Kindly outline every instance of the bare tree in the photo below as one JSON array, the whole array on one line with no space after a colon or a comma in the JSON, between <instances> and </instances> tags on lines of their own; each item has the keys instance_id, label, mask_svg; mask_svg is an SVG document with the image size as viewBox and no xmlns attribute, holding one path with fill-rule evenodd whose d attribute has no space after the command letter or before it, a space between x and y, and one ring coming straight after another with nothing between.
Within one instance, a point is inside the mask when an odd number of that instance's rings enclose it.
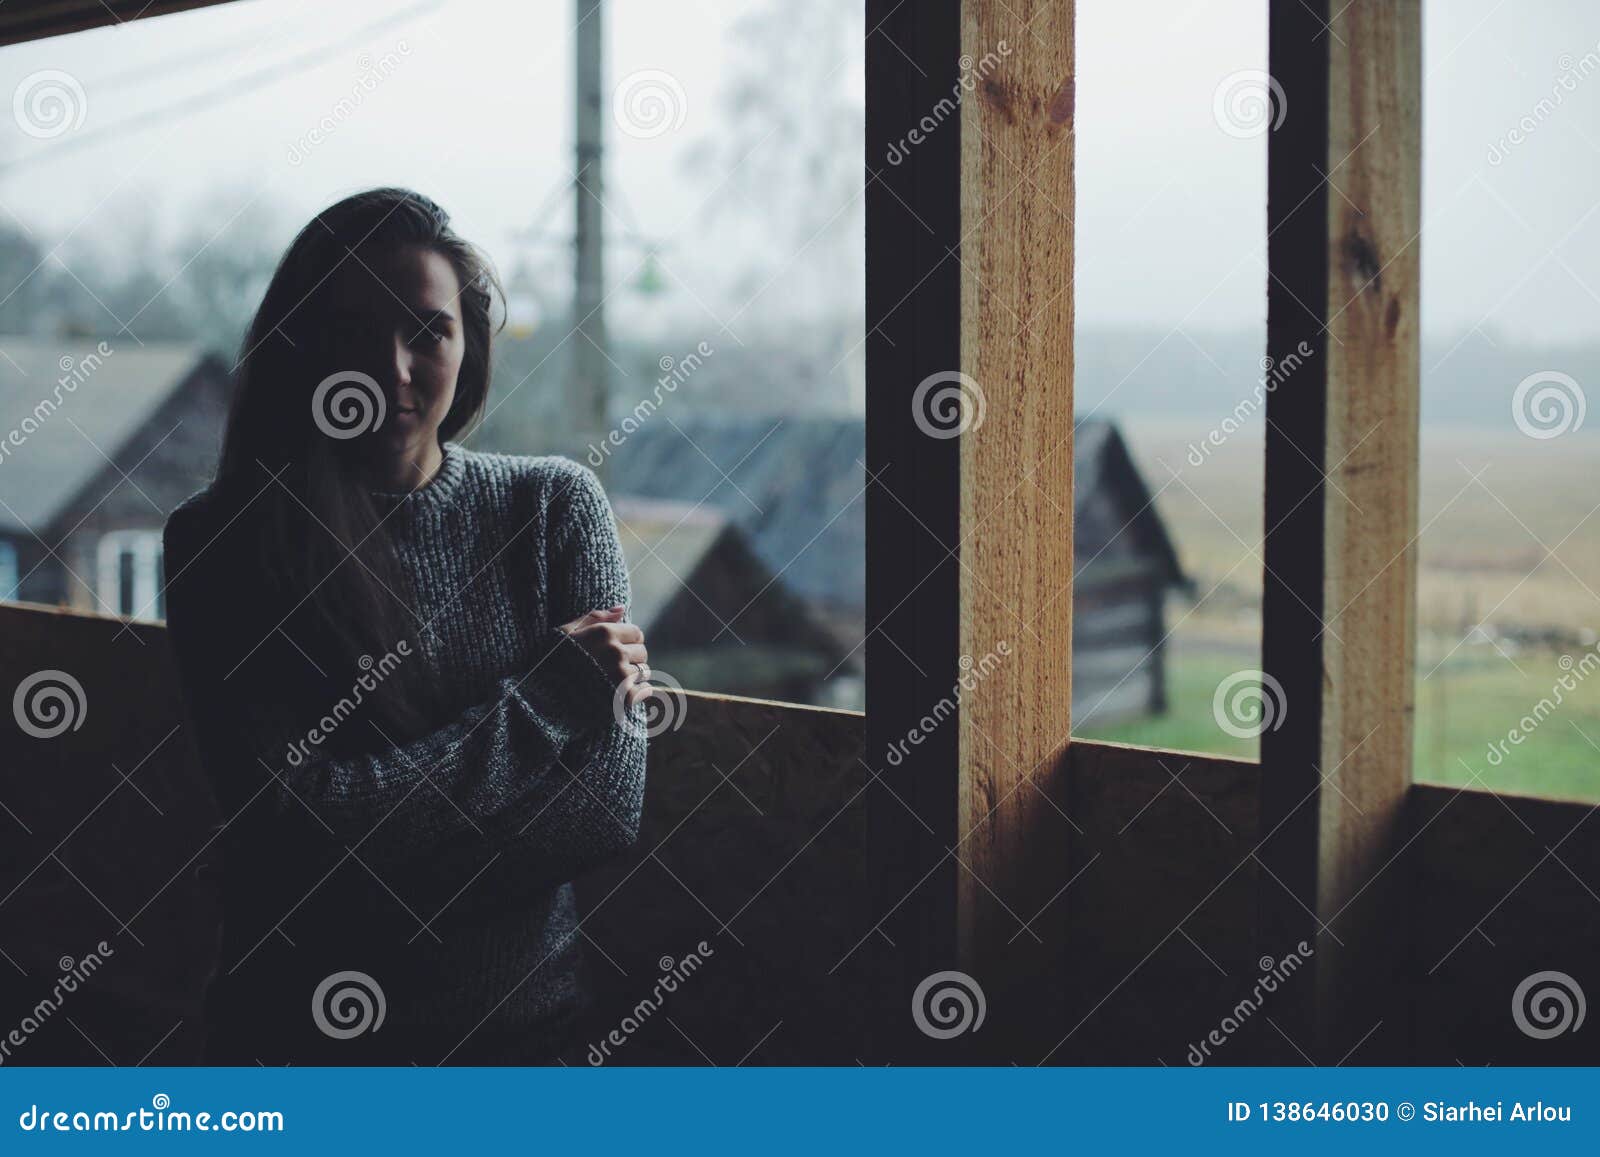
<instances>
[{"instance_id":1,"label":"bare tree","mask_svg":"<svg viewBox=\"0 0 1600 1157\"><path fill-rule=\"evenodd\" d=\"M801 5L769 0L734 24L731 72L721 96L714 127L691 147L684 162L690 175L713 191L702 213L707 223L738 231L747 243L726 251L741 255L730 286L741 304L754 298L749 309L777 315L803 301L823 311L854 310L864 294L862 241L864 226L863 184L864 106L862 93L863 9L858 0L813 0Z\"/></svg>"}]
</instances>

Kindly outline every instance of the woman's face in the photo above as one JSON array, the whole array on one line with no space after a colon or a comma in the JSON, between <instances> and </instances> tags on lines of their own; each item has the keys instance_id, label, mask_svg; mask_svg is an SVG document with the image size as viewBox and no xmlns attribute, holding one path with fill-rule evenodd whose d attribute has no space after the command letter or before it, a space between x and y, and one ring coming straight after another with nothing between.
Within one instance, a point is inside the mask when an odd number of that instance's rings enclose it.
<instances>
[{"instance_id":1,"label":"woman's face","mask_svg":"<svg viewBox=\"0 0 1600 1157\"><path fill-rule=\"evenodd\" d=\"M413 456L437 441L439 428L452 405L465 350L459 280L451 262L439 252L419 243L381 251L358 249L341 263L326 285L327 323L321 357L327 375L354 372L371 377L383 394L382 422L359 437L362 451L386 459Z\"/></svg>"}]
</instances>

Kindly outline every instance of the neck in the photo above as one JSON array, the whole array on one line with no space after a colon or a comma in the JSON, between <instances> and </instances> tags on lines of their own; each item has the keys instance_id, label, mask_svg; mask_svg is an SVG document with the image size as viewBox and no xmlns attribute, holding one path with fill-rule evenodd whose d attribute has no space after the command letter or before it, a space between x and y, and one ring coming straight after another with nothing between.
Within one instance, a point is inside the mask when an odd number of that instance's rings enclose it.
<instances>
[{"instance_id":1,"label":"neck","mask_svg":"<svg viewBox=\"0 0 1600 1157\"><path fill-rule=\"evenodd\" d=\"M406 447L396 453L373 457L367 462L366 471L370 484L378 490L396 493L419 489L431 481L443 463L443 453L437 438L430 438L419 445Z\"/></svg>"}]
</instances>

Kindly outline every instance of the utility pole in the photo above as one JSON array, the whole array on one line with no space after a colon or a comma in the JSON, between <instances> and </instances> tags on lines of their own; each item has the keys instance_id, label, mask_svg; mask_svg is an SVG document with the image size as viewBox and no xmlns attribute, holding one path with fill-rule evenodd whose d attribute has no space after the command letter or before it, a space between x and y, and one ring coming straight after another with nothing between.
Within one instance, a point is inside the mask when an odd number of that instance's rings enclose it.
<instances>
[{"instance_id":1,"label":"utility pole","mask_svg":"<svg viewBox=\"0 0 1600 1157\"><path fill-rule=\"evenodd\" d=\"M573 322L576 332L572 345L572 428L575 435L574 455L590 463L603 478L609 455L601 454L596 466L589 447L600 446L608 424L608 362L604 313L603 224L601 197L603 193L603 121L602 117L603 59L603 0L576 0L575 69L575 233Z\"/></svg>"}]
</instances>

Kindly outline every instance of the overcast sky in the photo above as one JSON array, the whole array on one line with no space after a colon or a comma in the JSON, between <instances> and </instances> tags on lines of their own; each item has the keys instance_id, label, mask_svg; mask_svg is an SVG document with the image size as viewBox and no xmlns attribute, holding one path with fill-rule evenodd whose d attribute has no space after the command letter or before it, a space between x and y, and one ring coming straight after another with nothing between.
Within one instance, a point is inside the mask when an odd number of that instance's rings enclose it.
<instances>
[{"instance_id":1,"label":"overcast sky","mask_svg":"<svg viewBox=\"0 0 1600 1157\"><path fill-rule=\"evenodd\" d=\"M0 50L0 92L11 92L43 70L62 70L81 86L83 119L56 136L29 135L15 117L0 119L0 208L49 243L115 236L119 223L151 210L174 232L207 200L246 210L272 205L288 229L340 194L375 183L409 183L439 198L506 268L521 251L562 263L558 248L517 247L516 237L570 172L572 0L446 0L418 5L361 0L244 0L218 8ZM1424 326L1436 334L1475 326L1540 342L1587 340L1600 311L1600 119L1600 6L1580 0L1435 0L1425 5ZM1215 102L1225 78L1266 68L1266 3L1231 0L1202 4L1079 0L1078 313L1080 323L1230 328L1259 325L1264 313L1265 136L1223 131ZM713 271L727 255L706 239L694 213L717 181L685 170L690 146L716 130L730 65L730 26L760 4L730 0L611 0L607 18L607 91L642 69L669 73L681 91L681 123L657 136L625 136L609 117L611 228L679 240L668 256L684 297L721 293ZM308 147L306 134L387 55L398 64L322 142ZM860 97L860 30L816 49L845 94ZM798 106L813 99L805 86L777 76ZM1508 148L1507 135L1526 116L1534 129ZM549 223L558 232L570 227L565 206ZM612 268L638 260L619 248ZM1296 131L1294 108L1276 131Z\"/></svg>"}]
</instances>

